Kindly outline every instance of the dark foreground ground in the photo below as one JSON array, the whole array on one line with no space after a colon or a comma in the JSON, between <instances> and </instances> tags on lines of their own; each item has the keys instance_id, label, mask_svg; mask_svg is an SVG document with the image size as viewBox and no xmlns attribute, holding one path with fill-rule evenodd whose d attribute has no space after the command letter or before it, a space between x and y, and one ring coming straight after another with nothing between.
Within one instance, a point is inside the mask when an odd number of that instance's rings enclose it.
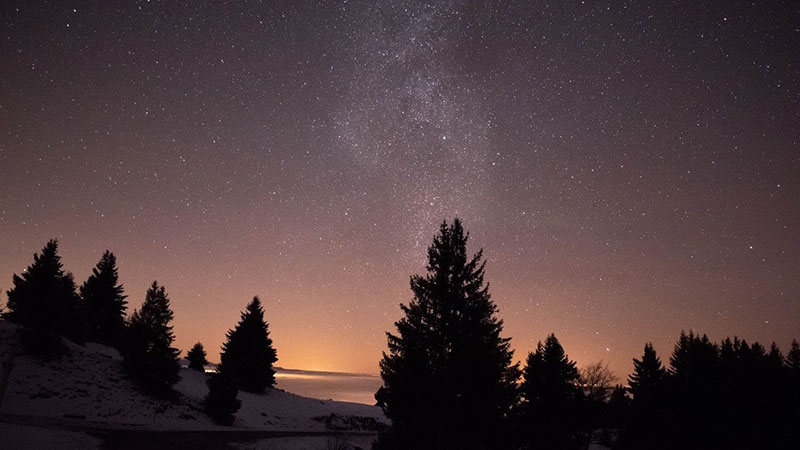
<instances>
[{"instance_id":1,"label":"dark foreground ground","mask_svg":"<svg viewBox=\"0 0 800 450\"><path fill-rule=\"evenodd\" d=\"M374 436L370 433L300 432L235 431L162 431L120 430L100 430L87 433L102 440L101 449L138 450L146 449L151 450L184 449L197 450L226 449L232 444L243 444L261 441L264 448L269 448L269 440L281 440L283 447L287 445L284 438L328 438L332 440ZM254 444L245 446L245 448L254 448ZM297 448L305 448L305 445L299 444Z\"/></svg>"},{"instance_id":2,"label":"dark foreground ground","mask_svg":"<svg viewBox=\"0 0 800 450\"><path fill-rule=\"evenodd\" d=\"M57 448L64 450L110 449L133 450L209 450L213 449L282 450L323 450L335 448L369 449L376 436L376 432L296 431L262 431L235 429L196 431L163 431L128 429L109 429L105 426L81 420L41 418L0 414L0 450L49 450Z\"/></svg>"}]
</instances>

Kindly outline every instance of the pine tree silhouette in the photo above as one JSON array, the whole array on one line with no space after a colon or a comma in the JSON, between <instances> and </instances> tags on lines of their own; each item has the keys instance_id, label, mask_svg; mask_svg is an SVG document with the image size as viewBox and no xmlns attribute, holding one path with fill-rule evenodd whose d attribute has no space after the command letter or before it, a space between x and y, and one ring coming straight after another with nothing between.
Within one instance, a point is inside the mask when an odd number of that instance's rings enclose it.
<instances>
[{"instance_id":1,"label":"pine tree silhouette","mask_svg":"<svg viewBox=\"0 0 800 450\"><path fill-rule=\"evenodd\" d=\"M79 290L85 306L87 327L87 339L109 344L113 346L119 346L125 329L125 317L127 306L126 295L123 294L123 287L118 281L118 271L114 254L106 250L100 260L92 271L92 275L84 282Z\"/></svg>"},{"instance_id":2,"label":"pine tree silhouette","mask_svg":"<svg viewBox=\"0 0 800 450\"><path fill-rule=\"evenodd\" d=\"M792 339L790 350L788 353L785 360L785 364L790 373L796 380L800 381L800 345L796 339Z\"/></svg>"},{"instance_id":3,"label":"pine tree silhouette","mask_svg":"<svg viewBox=\"0 0 800 450\"><path fill-rule=\"evenodd\" d=\"M786 392L786 404L788 405L784 414L784 430L789 430L784 433L783 443L785 443L784 448L790 448L800 442L800 429L797 425L800 421L800 345L796 339L793 339L788 353L785 359L786 379L784 391Z\"/></svg>"},{"instance_id":4,"label":"pine tree silhouette","mask_svg":"<svg viewBox=\"0 0 800 450\"><path fill-rule=\"evenodd\" d=\"M583 396L580 386L580 378L575 362L570 360L555 335L550 334L543 345L540 341L535 352L529 353L523 373L523 380L521 388L522 397L523 433L526 448L549 448L568 449L581 447L585 438L581 433L581 401Z\"/></svg>"},{"instance_id":5,"label":"pine tree silhouette","mask_svg":"<svg viewBox=\"0 0 800 450\"><path fill-rule=\"evenodd\" d=\"M689 446L709 447L714 445L717 438L715 428L719 428L724 421L719 418L720 411L716 406L720 404L723 391L722 384L722 366L719 355L719 347L708 339L706 335L696 335L691 330L688 335L682 332L670 358L670 377L671 389L668 408L671 412L672 421L669 425L669 429L680 429L684 431L673 435L673 447L679 448Z\"/></svg>"},{"instance_id":6,"label":"pine tree silhouette","mask_svg":"<svg viewBox=\"0 0 800 450\"><path fill-rule=\"evenodd\" d=\"M169 300L164 287L158 285L155 280L147 292L145 300L140 310L135 310L131 318L124 348L124 359L125 365L132 377L139 382L146 388L158 394L170 393L171 387L180 379L179 372L180 368L178 361L179 350L171 347L174 337L170 323L173 319L173 313L170 308Z\"/></svg>"},{"instance_id":7,"label":"pine tree silhouette","mask_svg":"<svg viewBox=\"0 0 800 450\"><path fill-rule=\"evenodd\" d=\"M706 335L698 336L691 330L688 335L682 332L670 358L670 371L675 377L688 383L697 384L707 384L711 382L716 370L719 359L719 347L710 341Z\"/></svg>"},{"instance_id":8,"label":"pine tree silhouette","mask_svg":"<svg viewBox=\"0 0 800 450\"><path fill-rule=\"evenodd\" d=\"M277 360L276 350L272 346L272 341L269 337L268 325L264 319L264 311L257 295L247 306L241 317L240 321L233 330L229 330L227 334L227 340L223 347L221 358L221 370L232 376L239 388L245 391L260 393L273 386L275 382L273 365Z\"/></svg>"},{"instance_id":9,"label":"pine tree silhouette","mask_svg":"<svg viewBox=\"0 0 800 450\"><path fill-rule=\"evenodd\" d=\"M234 378L224 370L220 370L219 372L210 374L207 383L209 391L204 401L204 407L205 411L215 422L225 425L231 425L234 419L233 414L241 407L241 401L237 399L238 391Z\"/></svg>"},{"instance_id":10,"label":"pine tree silhouette","mask_svg":"<svg viewBox=\"0 0 800 450\"><path fill-rule=\"evenodd\" d=\"M515 399L519 368L512 363L513 353L509 347L509 338L501 337L503 322L496 317L497 307L491 300L484 278L485 264L480 250L471 258L467 257L466 246L468 239L459 220L455 219L450 226L444 221L428 250L427 275L411 277L411 287L414 297L408 305L400 305L405 317L396 322L397 334L387 333L389 353L384 353L380 366L383 385L376 394L376 400L392 423L391 429L381 434L376 447L384 449L407 449L457 448L461 449L502 448L508 435L504 430L510 409Z\"/></svg>"},{"instance_id":11,"label":"pine tree silhouette","mask_svg":"<svg viewBox=\"0 0 800 450\"><path fill-rule=\"evenodd\" d=\"M12 278L13 288L7 292L7 309L2 316L9 320L31 328L40 337L51 332L79 342L83 340L85 330L80 299L77 294L73 274L64 271L58 251L58 243L55 239L49 241L39 254L34 254L34 262L19 276L14 274ZM51 342L57 345L57 340L45 339L41 343ZM40 350L47 352L46 348Z\"/></svg>"},{"instance_id":12,"label":"pine tree silhouette","mask_svg":"<svg viewBox=\"0 0 800 450\"><path fill-rule=\"evenodd\" d=\"M189 368L197 371L204 372L205 370L204 366L209 363L206 358L207 356L203 346L200 342L197 342L190 350L187 354L187 358L189 362Z\"/></svg>"},{"instance_id":13,"label":"pine tree silhouette","mask_svg":"<svg viewBox=\"0 0 800 450\"><path fill-rule=\"evenodd\" d=\"M644 448L657 449L668 448L662 436L669 427L664 424L665 416L663 412L665 405L668 372L663 366L651 343L646 343L641 360L633 359L634 371L628 378L629 386L628 390L633 396L630 406L630 413L623 423L620 440L621 448L639 449Z\"/></svg>"},{"instance_id":14,"label":"pine tree silhouette","mask_svg":"<svg viewBox=\"0 0 800 450\"><path fill-rule=\"evenodd\" d=\"M783 369L785 359L782 353L776 343L772 342L769 351L765 357L765 366L768 377L776 379L781 376L781 373Z\"/></svg>"},{"instance_id":15,"label":"pine tree silhouette","mask_svg":"<svg viewBox=\"0 0 800 450\"><path fill-rule=\"evenodd\" d=\"M647 343L644 348L644 352L641 360L634 359L634 372L628 377L629 385L629 389L636 402L649 402L655 400L658 392L662 387L666 372L651 343Z\"/></svg>"},{"instance_id":16,"label":"pine tree silhouette","mask_svg":"<svg viewBox=\"0 0 800 450\"><path fill-rule=\"evenodd\" d=\"M612 391L609 397L607 412L608 416L605 421L605 422L609 428L620 430L624 427L627 419L627 415L632 401L628 395L628 389L621 384L617 384Z\"/></svg>"}]
</instances>

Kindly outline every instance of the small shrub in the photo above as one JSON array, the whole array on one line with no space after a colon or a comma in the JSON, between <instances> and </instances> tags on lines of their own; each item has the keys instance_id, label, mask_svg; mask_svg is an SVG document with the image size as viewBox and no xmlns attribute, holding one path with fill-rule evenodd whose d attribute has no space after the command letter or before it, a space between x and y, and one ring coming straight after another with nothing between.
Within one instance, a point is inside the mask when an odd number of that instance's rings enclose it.
<instances>
[{"instance_id":1,"label":"small shrub","mask_svg":"<svg viewBox=\"0 0 800 450\"><path fill-rule=\"evenodd\" d=\"M221 372L210 374L207 380L209 391L204 401L205 413L217 423L223 425L232 425L234 418L233 414L241 407L241 402L237 399L238 391L235 381L228 373L223 370Z\"/></svg>"}]
</instances>

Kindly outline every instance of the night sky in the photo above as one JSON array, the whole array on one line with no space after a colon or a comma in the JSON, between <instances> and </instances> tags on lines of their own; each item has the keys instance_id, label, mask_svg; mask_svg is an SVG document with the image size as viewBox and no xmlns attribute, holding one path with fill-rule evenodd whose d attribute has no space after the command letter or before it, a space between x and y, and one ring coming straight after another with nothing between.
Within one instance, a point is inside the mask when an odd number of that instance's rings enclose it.
<instances>
[{"instance_id":1,"label":"night sky","mask_svg":"<svg viewBox=\"0 0 800 450\"><path fill-rule=\"evenodd\" d=\"M224 336L253 294L261 296L281 367L376 373L386 334L401 315L399 304L410 300L409 275L424 272L425 251L442 220L460 217L471 234L470 251L485 250L489 288L520 360L552 331L580 366L603 358L619 376L627 374L648 340L666 360L681 329L696 329L716 340L732 335L787 347L793 337L800 338L800 9L797 2L535 2L269 1L263 2L2 1L0 8L0 298L49 238L58 238L64 264L81 284L106 248L115 252L131 307L138 308L152 279L165 285L172 302L177 347L186 350L199 339L215 361Z\"/></svg>"}]
</instances>

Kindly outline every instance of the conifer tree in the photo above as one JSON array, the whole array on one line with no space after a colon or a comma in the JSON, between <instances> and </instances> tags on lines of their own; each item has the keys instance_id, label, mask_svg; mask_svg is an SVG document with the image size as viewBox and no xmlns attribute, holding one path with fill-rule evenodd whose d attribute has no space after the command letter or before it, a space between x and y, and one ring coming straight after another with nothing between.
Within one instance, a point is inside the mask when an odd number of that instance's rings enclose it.
<instances>
[{"instance_id":1,"label":"conifer tree","mask_svg":"<svg viewBox=\"0 0 800 450\"><path fill-rule=\"evenodd\" d=\"M715 344L704 334L700 336L691 331L688 335L682 331L677 344L670 359L670 371L677 379L694 385L707 384L711 381L716 372L719 361L719 347ZM746 348L746 344L742 340L742 345ZM763 354L763 347L760 347Z\"/></svg>"},{"instance_id":2,"label":"conifer tree","mask_svg":"<svg viewBox=\"0 0 800 450\"><path fill-rule=\"evenodd\" d=\"M147 292L145 300L140 310L135 310L131 318L124 349L124 357L125 365L132 377L145 387L157 393L167 393L179 379L179 373L180 367L178 361L179 350L171 347L174 337L170 323L173 319L173 313L170 308L168 297L164 287L158 285L155 280Z\"/></svg>"},{"instance_id":3,"label":"conifer tree","mask_svg":"<svg viewBox=\"0 0 800 450\"><path fill-rule=\"evenodd\" d=\"M7 310L3 315L6 319L29 327L39 333L53 333L67 337L75 341L82 341L84 333L84 325L80 302L72 273L64 271L58 251L58 243L55 239L49 241L39 254L34 254L34 262L19 276L14 274L12 278L13 288L7 292Z\"/></svg>"},{"instance_id":4,"label":"conifer tree","mask_svg":"<svg viewBox=\"0 0 800 450\"><path fill-rule=\"evenodd\" d=\"M234 418L233 414L241 407L241 401L237 399L238 391L234 378L224 370L221 369L219 372L210 374L207 381L209 391L204 401L204 408L206 413L216 422L220 424L227 425L232 424Z\"/></svg>"},{"instance_id":5,"label":"conifer tree","mask_svg":"<svg viewBox=\"0 0 800 450\"><path fill-rule=\"evenodd\" d=\"M636 402L649 401L654 400L658 391L661 387L666 373L651 343L647 343L644 348L644 352L641 360L634 359L634 372L628 378L631 394L633 395Z\"/></svg>"},{"instance_id":6,"label":"conifer tree","mask_svg":"<svg viewBox=\"0 0 800 450\"><path fill-rule=\"evenodd\" d=\"M380 436L376 447L384 449L406 449L457 448L461 449L502 448L508 435L504 429L510 409L515 399L519 368L512 363L513 353L509 347L509 338L501 337L503 322L496 317L497 307L491 299L484 279L485 265L481 250L468 259L466 247L468 239L459 220L455 219L450 226L444 221L428 250L427 275L411 277L411 287L414 297L408 305L400 305L405 317L396 322L397 334L387 333L389 353L384 353L380 366L383 385L376 394L376 400L392 423L392 428Z\"/></svg>"},{"instance_id":7,"label":"conifer tree","mask_svg":"<svg viewBox=\"0 0 800 450\"><path fill-rule=\"evenodd\" d=\"M725 338L720 345L720 362L722 366L722 369L728 373L732 373L736 368L736 367L739 362L739 354L742 343L736 335L732 341L730 337Z\"/></svg>"},{"instance_id":8,"label":"conifer tree","mask_svg":"<svg viewBox=\"0 0 800 450\"><path fill-rule=\"evenodd\" d=\"M123 287L118 281L118 270L116 264L116 258L114 254L106 250L100 260L92 271L92 275L81 286L80 291L85 307L87 327L87 339L94 340L116 346L120 344L125 328L125 317L127 306L126 295L123 294Z\"/></svg>"},{"instance_id":9,"label":"conifer tree","mask_svg":"<svg viewBox=\"0 0 800 450\"><path fill-rule=\"evenodd\" d=\"M575 362L570 360L555 335L551 334L543 344L539 341L536 351L528 355L521 388L522 398L523 431L526 448L556 448L563 449L578 448L582 445L580 405L583 396L580 386L580 377Z\"/></svg>"},{"instance_id":10,"label":"conifer tree","mask_svg":"<svg viewBox=\"0 0 800 450\"><path fill-rule=\"evenodd\" d=\"M785 360L785 364L788 369L790 373L796 380L800 379L800 345L796 339L793 339L791 345L790 350L787 355Z\"/></svg>"},{"instance_id":11,"label":"conifer tree","mask_svg":"<svg viewBox=\"0 0 800 450\"><path fill-rule=\"evenodd\" d=\"M764 359L766 369L771 377L776 378L780 376L783 369L785 359L782 353L776 343L772 342L769 352L766 355Z\"/></svg>"},{"instance_id":12,"label":"conifer tree","mask_svg":"<svg viewBox=\"0 0 800 450\"><path fill-rule=\"evenodd\" d=\"M784 429L789 430L785 437L785 448L790 448L800 441L800 429L797 425L800 421L800 345L796 339L793 339L788 353L785 359L785 366L788 373L785 390L787 404L790 405L785 414L784 425Z\"/></svg>"},{"instance_id":13,"label":"conifer tree","mask_svg":"<svg viewBox=\"0 0 800 450\"><path fill-rule=\"evenodd\" d=\"M628 390L633 396L631 404L631 414L623 424L620 441L621 448L638 449L642 448L659 449L669 447L660 436L669 427L664 424L665 419L668 415L663 414L663 409L667 407L664 403L667 398L666 392L668 387L668 373L662 364L651 343L645 343L642 360L633 359L634 371L628 378L629 386Z\"/></svg>"},{"instance_id":14,"label":"conifer tree","mask_svg":"<svg viewBox=\"0 0 800 450\"><path fill-rule=\"evenodd\" d=\"M233 330L229 330L227 334L227 340L223 347L221 358L221 370L232 376L239 388L245 391L260 393L273 386L275 382L273 365L277 360L277 355L269 336L268 325L264 319L264 311L257 295L247 306L241 317L240 321Z\"/></svg>"},{"instance_id":15,"label":"conifer tree","mask_svg":"<svg viewBox=\"0 0 800 450\"><path fill-rule=\"evenodd\" d=\"M187 358L189 362L189 368L202 372L206 371L204 365L208 364L206 357L207 356L203 346L200 342L197 342L190 350L187 354Z\"/></svg>"},{"instance_id":16,"label":"conifer tree","mask_svg":"<svg viewBox=\"0 0 800 450\"><path fill-rule=\"evenodd\" d=\"M607 412L609 416L606 421L610 428L621 429L624 425L627 413L630 406L631 400L628 395L628 391L622 384L617 384L612 391L609 397Z\"/></svg>"},{"instance_id":17,"label":"conifer tree","mask_svg":"<svg viewBox=\"0 0 800 450\"><path fill-rule=\"evenodd\" d=\"M682 332L670 358L670 374L669 378L670 388L667 412L663 415L668 422L665 426L670 429L684 431L671 436L671 448L682 448L691 444L701 448L710 448L719 437L714 435L724 421L721 416L721 411L715 407L721 403L724 393L721 358L719 346L709 340L706 335L697 335L691 330L688 335ZM749 349L743 340L741 349Z\"/></svg>"}]
</instances>

